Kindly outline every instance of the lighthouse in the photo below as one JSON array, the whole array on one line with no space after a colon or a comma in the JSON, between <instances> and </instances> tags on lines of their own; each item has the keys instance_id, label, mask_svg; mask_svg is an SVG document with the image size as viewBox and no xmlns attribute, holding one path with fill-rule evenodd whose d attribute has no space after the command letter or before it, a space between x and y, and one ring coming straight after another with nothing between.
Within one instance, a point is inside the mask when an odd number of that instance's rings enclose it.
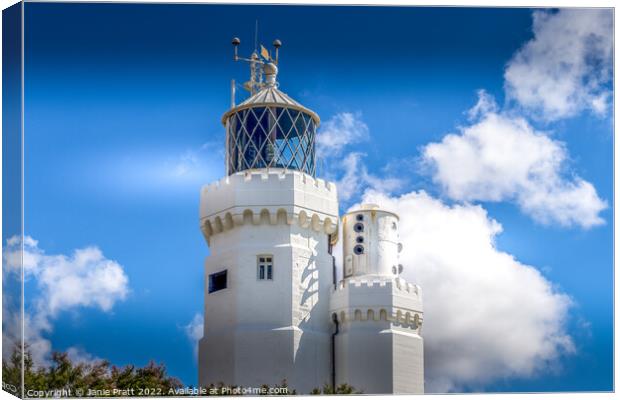
<instances>
[{"instance_id":1,"label":"lighthouse","mask_svg":"<svg viewBox=\"0 0 620 400\"><path fill-rule=\"evenodd\" d=\"M199 343L199 382L202 387L220 382L247 387L259 387L263 384L278 385L285 379L290 386L303 394L330 381L330 345L332 326L329 316L329 299L333 284L334 261L330 250L337 239L338 221L338 204L335 184L316 178L315 137L320 120L317 114L297 102L278 88L276 59L263 50L262 55L255 52L247 59L250 64L251 78L245 85L251 96L226 112L221 120L226 128L226 156L227 176L201 190L200 225L211 252L205 263L205 315L204 336Z\"/></svg>"},{"instance_id":2,"label":"lighthouse","mask_svg":"<svg viewBox=\"0 0 620 400\"><path fill-rule=\"evenodd\" d=\"M246 61L250 67L250 79L242 85L250 94L245 100L236 105L234 80L231 86L231 108L221 117L226 133L226 176L201 188L200 228L211 252L205 261L204 332L199 344L199 383L201 387L219 384L255 388L265 384L275 386L284 381L299 393L309 393L313 388L347 383L366 393L423 393L422 309L420 288L401 279L402 266L398 262L398 216L389 212L366 206L354 214L346 214L343 220L343 281L337 282L337 269L332 252L338 241L340 219L336 184L316 177L315 137L321 120L316 113L293 99L280 89L278 79L278 51L282 43L276 39L273 52L261 46L246 58L238 56L239 39L232 40L235 61Z\"/></svg>"}]
</instances>

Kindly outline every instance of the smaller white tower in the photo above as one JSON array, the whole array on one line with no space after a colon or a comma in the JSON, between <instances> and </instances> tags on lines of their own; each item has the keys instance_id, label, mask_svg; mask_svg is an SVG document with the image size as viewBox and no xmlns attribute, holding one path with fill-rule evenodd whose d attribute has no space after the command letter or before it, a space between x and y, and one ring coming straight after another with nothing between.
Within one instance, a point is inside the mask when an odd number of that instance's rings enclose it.
<instances>
[{"instance_id":1,"label":"smaller white tower","mask_svg":"<svg viewBox=\"0 0 620 400\"><path fill-rule=\"evenodd\" d=\"M424 393L423 341L421 335L421 328L423 319L422 296L419 286L408 283L399 276L403 269L399 262L399 253L402 248L398 232L399 217L393 213L381 210L375 205L364 205L359 209L343 216L343 279L331 295L330 311L337 330L334 339L335 384L347 383L367 394L399 393L404 394Z\"/></svg>"}]
</instances>

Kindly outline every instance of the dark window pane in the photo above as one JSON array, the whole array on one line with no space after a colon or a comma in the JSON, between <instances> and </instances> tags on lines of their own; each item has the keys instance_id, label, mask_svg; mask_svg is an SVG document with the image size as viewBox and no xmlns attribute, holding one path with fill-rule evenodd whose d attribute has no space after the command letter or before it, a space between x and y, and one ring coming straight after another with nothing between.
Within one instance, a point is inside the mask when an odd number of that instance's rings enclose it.
<instances>
[{"instance_id":1,"label":"dark window pane","mask_svg":"<svg viewBox=\"0 0 620 400\"><path fill-rule=\"evenodd\" d=\"M219 272L209 275L209 293L211 293L227 288L227 270Z\"/></svg>"}]
</instances>

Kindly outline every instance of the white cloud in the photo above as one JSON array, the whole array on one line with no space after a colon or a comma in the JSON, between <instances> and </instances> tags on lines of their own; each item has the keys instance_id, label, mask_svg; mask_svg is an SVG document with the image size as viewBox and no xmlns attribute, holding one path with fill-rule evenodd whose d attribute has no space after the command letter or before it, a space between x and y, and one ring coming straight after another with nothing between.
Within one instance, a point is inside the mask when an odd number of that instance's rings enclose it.
<instances>
[{"instance_id":1,"label":"white cloud","mask_svg":"<svg viewBox=\"0 0 620 400\"><path fill-rule=\"evenodd\" d=\"M61 312L86 307L94 307L109 312L115 303L126 298L128 291L128 279L121 265L115 261L107 259L97 247L89 247L75 250L70 256L62 255L48 255L38 245L36 240L26 236L24 240L23 261L25 281L32 281L36 286L36 291L31 293L27 300L26 308L24 340L29 344L33 358L37 364L45 364L50 354L51 344L45 335L53 330L52 320ZM8 274L20 274L21 251L19 237L13 237L8 240L3 252L4 278L9 279ZM14 328L20 324L18 310L10 310L6 309L2 310L9 313L4 321L8 334L11 330L14 341L20 337L19 331ZM85 353L74 348L70 354L84 358Z\"/></svg>"},{"instance_id":2,"label":"white cloud","mask_svg":"<svg viewBox=\"0 0 620 400\"><path fill-rule=\"evenodd\" d=\"M573 342L565 330L567 314L571 306L571 299L559 291L533 267L520 263L511 255L497 249L493 241L503 228L498 222L490 218L482 207L470 205L449 206L421 191L409 193L399 197L390 197L372 190L363 196L363 202L376 203L401 215L400 234L404 247L401 256L405 267L404 276L407 280L420 284L424 294L425 321L423 329L425 344L425 372L428 392L458 391L465 388L480 389L496 379L515 377L526 378L556 365L560 355L574 353Z\"/></svg>"},{"instance_id":3,"label":"white cloud","mask_svg":"<svg viewBox=\"0 0 620 400\"><path fill-rule=\"evenodd\" d=\"M214 164L219 163L223 164L225 157L225 148L224 144L218 141L206 142L197 149L188 149L171 162L169 161L164 163L165 169L171 178L176 180L181 179L188 179L192 182L198 180L204 184L205 178L211 175L205 175L206 171L212 170Z\"/></svg>"},{"instance_id":4,"label":"white cloud","mask_svg":"<svg viewBox=\"0 0 620 400\"><path fill-rule=\"evenodd\" d=\"M70 256L62 255L47 255L38 247L38 243L33 241L33 245L24 244L24 259L31 259L30 263L24 263L25 280L35 278L40 297L37 306L40 311L52 317L61 311L76 307L97 307L105 311L109 311L115 302L124 299L128 292L128 280L121 265L104 257L101 251L96 247L88 247L76 250Z\"/></svg>"},{"instance_id":5,"label":"white cloud","mask_svg":"<svg viewBox=\"0 0 620 400\"><path fill-rule=\"evenodd\" d=\"M184 332L193 345L193 353L196 358L198 354L198 341L203 337L204 325L204 319L202 314L197 313L189 323L183 327Z\"/></svg>"},{"instance_id":6,"label":"white cloud","mask_svg":"<svg viewBox=\"0 0 620 400\"><path fill-rule=\"evenodd\" d=\"M577 176L567 176L568 155L563 143L550 138L542 132L536 131L525 119L497 112L497 108L491 96L481 90L479 102L470 112L470 117L476 118L470 125L459 128L460 133L446 135L441 142L428 144L423 149L422 160L430 168L434 179L452 199L464 201L515 201L526 214L545 224L557 223L563 226L577 225L586 228L605 223L598 214L608 206L597 194L592 184Z\"/></svg>"},{"instance_id":7,"label":"white cloud","mask_svg":"<svg viewBox=\"0 0 620 400\"><path fill-rule=\"evenodd\" d=\"M484 90L481 89L477 91L478 99L476 105L466 112L467 113L469 120L475 120L487 114L496 113L498 112L498 107L496 102L493 96L490 95Z\"/></svg>"},{"instance_id":8,"label":"white cloud","mask_svg":"<svg viewBox=\"0 0 620 400\"><path fill-rule=\"evenodd\" d=\"M557 12L537 11L533 12L533 29L534 37L523 46L513 57L507 65L505 72L505 86L508 97L517 101L526 109L545 120L554 120L572 116L587 108L600 115L605 113L612 96L609 86L613 70L612 60L613 44L613 9L577 9L565 8Z\"/></svg>"},{"instance_id":9,"label":"white cloud","mask_svg":"<svg viewBox=\"0 0 620 400\"><path fill-rule=\"evenodd\" d=\"M319 171L325 178L337 182L339 200L345 204L350 200L360 196L365 190L370 188L390 193L402 188L407 181L402 177L395 177L393 165L387 164L380 175L370 173L363 162L365 153L350 150L352 145L369 140L370 136L369 129L363 120L360 112L352 113L344 112L335 115L325 122L316 137L316 148L318 157Z\"/></svg>"},{"instance_id":10,"label":"white cloud","mask_svg":"<svg viewBox=\"0 0 620 400\"><path fill-rule=\"evenodd\" d=\"M203 185L218 179L224 174L225 166L225 145L217 141L205 143L194 148L188 148L181 151L173 149L144 149L121 154L102 154L99 158L85 161L80 166L83 185L79 187L83 190L85 184L91 190L100 193L105 196L128 196L133 200L137 199L136 195L145 195L154 194L150 201L158 199L166 200L167 196L194 193ZM102 192L102 188L111 188Z\"/></svg>"},{"instance_id":11,"label":"white cloud","mask_svg":"<svg viewBox=\"0 0 620 400\"><path fill-rule=\"evenodd\" d=\"M355 113L344 112L335 115L328 120L322 123L316 138L316 150L319 157L325 158L337 156L341 154L346 146L357 142L362 142L369 139L369 128L363 121L359 112Z\"/></svg>"},{"instance_id":12,"label":"white cloud","mask_svg":"<svg viewBox=\"0 0 620 400\"><path fill-rule=\"evenodd\" d=\"M362 161L365 153L353 152L347 155L342 161L339 166L342 173L337 183L339 201L347 201L353 198L358 197L368 188L390 193L403 187L405 182L404 179L387 176L380 176L369 173L367 168Z\"/></svg>"},{"instance_id":13,"label":"white cloud","mask_svg":"<svg viewBox=\"0 0 620 400\"><path fill-rule=\"evenodd\" d=\"M98 362L103 361L102 359L95 356L87 352L81 347L72 346L67 349L66 352L69 358L76 364L84 363L86 364L90 364Z\"/></svg>"}]
</instances>

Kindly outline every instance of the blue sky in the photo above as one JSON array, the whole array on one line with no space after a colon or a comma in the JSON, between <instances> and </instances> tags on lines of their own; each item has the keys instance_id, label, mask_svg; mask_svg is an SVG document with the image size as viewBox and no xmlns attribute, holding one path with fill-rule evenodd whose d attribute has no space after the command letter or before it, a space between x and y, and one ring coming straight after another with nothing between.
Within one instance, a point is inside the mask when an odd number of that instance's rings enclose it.
<instances>
[{"instance_id":1,"label":"blue sky","mask_svg":"<svg viewBox=\"0 0 620 400\"><path fill-rule=\"evenodd\" d=\"M219 120L228 107L230 78L247 79L246 66L232 62L231 37L241 37L243 54L252 48L255 20L259 19L259 40L267 45L276 38L283 40L279 78L281 89L319 114L325 125L339 134L338 116L350 115L366 129L367 137L347 142L338 157L324 158L323 174L346 185L344 156L357 153L369 177L402 179L386 190L391 197L421 190L446 205L480 205L504 230L493 237L495 249L539 270L551 287L573 299L560 331L570 336L576 350L561 352L534 373L512 370L489 381L457 377L458 390L518 391L612 390L613 294L612 227L613 181L613 131L610 111L596 112L586 98L571 109L528 103L523 96L507 94L505 72L516 51L534 38L532 10L528 9L176 5L27 3L25 25L25 233L39 242L33 246L40 255L66 255L68 260L76 249L100 249L104 268L121 268L128 281L108 294L115 300L109 308L102 299L59 302L60 307L45 312L54 329L40 333L57 350L73 348L118 364L160 361L187 384L197 384L196 357L184 327L203 309L203 262L209 251L198 227L199 187L222 176L224 131ZM560 187L579 178L591 184L607 208L593 212L601 220L589 227L574 221L567 224L525 210L524 199L513 193L492 200L488 195L453 195L448 188L462 188L461 183L437 178L444 159L425 156L428 143L442 143L446 135L478 126L466 113L487 96L494 96L496 113L506 119L524 118L532 128L566 151L559 170ZM365 190L380 189L369 180L340 203L342 212L361 199ZM611 89L610 78L600 77L594 81L596 95ZM35 299L42 286L35 278L28 283L26 296ZM425 159L434 169L419 167Z\"/></svg>"}]
</instances>

